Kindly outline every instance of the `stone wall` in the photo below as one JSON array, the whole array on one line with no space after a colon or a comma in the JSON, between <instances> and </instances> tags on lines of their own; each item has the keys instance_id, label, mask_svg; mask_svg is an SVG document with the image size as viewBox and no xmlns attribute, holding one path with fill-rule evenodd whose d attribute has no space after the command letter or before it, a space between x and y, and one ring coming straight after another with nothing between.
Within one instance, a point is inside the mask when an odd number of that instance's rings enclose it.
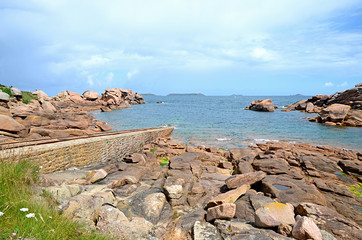
<instances>
[{"instance_id":1,"label":"stone wall","mask_svg":"<svg viewBox=\"0 0 362 240\"><path fill-rule=\"evenodd\" d=\"M125 155L142 150L143 146L151 142L157 138L169 136L173 130L173 128L156 128L152 129L144 129L140 131L103 136L97 136L84 139L78 139L60 142L44 144L35 146L30 146L0 151L0 158L9 160L26 159L34 161L37 165L42 166L42 172L45 173L67 169L71 167L75 167L84 166L94 162L105 162L105 161L122 159Z\"/></svg>"}]
</instances>

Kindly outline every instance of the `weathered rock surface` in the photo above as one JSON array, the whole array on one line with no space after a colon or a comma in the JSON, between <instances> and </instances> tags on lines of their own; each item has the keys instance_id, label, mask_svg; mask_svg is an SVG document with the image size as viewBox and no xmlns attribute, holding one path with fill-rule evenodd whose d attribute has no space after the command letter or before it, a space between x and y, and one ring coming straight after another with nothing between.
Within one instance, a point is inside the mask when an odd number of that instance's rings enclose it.
<instances>
[{"instance_id":1,"label":"weathered rock surface","mask_svg":"<svg viewBox=\"0 0 362 240\"><path fill-rule=\"evenodd\" d=\"M62 204L59 208L67 215L87 223L92 228L103 229L116 238L139 239L291 239L292 235L297 239L334 239L359 239L361 219L359 209L362 201L346 186L357 186L360 175L360 153L348 150L303 144L265 143L246 149L232 149L228 155L219 150L215 151L208 147L195 147L193 152L183 144L169 142L164 138L146 146L143 151L124 157L121 162L103 163L99 166L87 167L81 173L65 177L65 173L58 173L57 182L52 178L42 183L53 184L48 188ZM236 174L237 162L248 162L253 171L246 174ZM94 173L103 173L98 181L92 183L85 176ZM160 166L160 158L167 156L170 160L168 166ZM226 161L225 156L231 161L233 168L221 168ZM272 164L273 160L282 166ZM334 174L342 171L346 174ZM269 169L265 163L270 163ZM230 170L234 172L232 176Z\"/></svg>"},{"instance_id":2,"label":"weathered rock surface","mask_svg":"<svg viewBox=\"0 0 362 240\"><path fill-rule=\"evenodd\" d=\"M25 127L21 124L17 122L17 121L10 117L5 115L0 115L0 130L3 131L11 132L16 133L20 131L25 129Z\"/></svg>"},{"instance_id":3,"label":"weathered rock surface","mask_svg":"<svg viewBox=\"0 0 362 240\"><path fill-rule=\"evenodd\" d=\"M296 110L305 111L309 113L317 113L320 115L317 117L309 119L312 121L322 123L332 126L341 126L362 127L362 84L357 84L354 88L348 89L344 91L336 93L330 96L328 95L317 95L311 98L299 101L297 103L286 105L287 108L291 110Z\"/></svg>"},{"instance_id":4,"label":"weathered rock surface","mask_svg":"<svg viewBox=\"0 0 362 240\"><path fill-rule=\"evenodd\" d=\"M294 213L294 208L291 204L277 203L270 203L256 210L255 215L255 222L256 226L261 227L275 227L280 225L281 224L293 225L295 224Z\"/></svg>"},{"instance_id":5,"label":"weathered rock surface","mask_svg":"<svg viewBox=\"0 0 362 240\"><path fill-rule=\"evenodd\" d=\"M226 184L229 189L232 189L237 188L243 185L251 185L265 178L266 174L265 172L261 171L256 171L258 172L254 172L243 174L234 175L226 180Z\"/></svg>"},{"instance_id":6,"label":"weathered rock surface","mask_svg":"<svg viewBox=\"0 0 362 240\"><path fill-rule=\"evenodd\" d=\"M322 235L318 227L313 221L313 220L305 216L298 219L292 231L292 233L293 237L299 240L305 240L309 239L318 240L322 240Z\"/></svg>"},{"instance_id":7,"label":"weathered rock surface","mask_svg":"<svg viewBox=\"0 0 362 240\"><path fill-rule=\"evenodd\" d=\"M196 221L194 225L193 232L194 230L194 240L220 240L221 238L220 234L218 232L216 227L211 224L207 222L204 222Z\"/></svg>"},{"instance_id":8,"label":"weathered rock surface","mask_svg":"<svg viewBox=\"0 0 362 240\"><path fill-rule=\"evenodd\" d=\"M259 111L270 112L274 112L276 106L274 106L271 99L265 99L263 100L256 100L251 102L251 105L246 107L245 109L248 110Z\"/></svg>"},{"instance_id":9,"label":"weathered rock surface","mask_svg":"<svg viewBox=\"0 0 362 240\"><path fill-rule=\"evenodd\" d=\"M63 91L59 93L54 97L50 97L41 90L37 90L32 93L39 100L32 99L29 104L22 103L22 94L20 90L12 88L15 98L10 99L9 95L0 91L0 100L1 104L0 114L9 116L13 118L28 129L20 134L14 134L14 131L1 130L0 136L5 136L16 138L26 138L30 139L39 138L65 138L71 136L80 136L92 134L102 131L110 131L112 128L106 124L95 120L93 116L86 114L87 111L116 108L130 107L130 104L138 104L145 103L142 96L130 90L114 89L114 91L119 92L118 98L109 105L102 98L98 97L98 93L90 90L86 91L81 95L77 93L69 91ZM42 129L35 129L40 126ZM9 109L4 111L3 109Z\"/></svg>"},{"instance_id":10,"label":"weathered rock surface","mask_svg":"<svg viewBox=\"0 0 362 240\"><path fill-rule=\"evenodd\" d=\"M231 219L235 216L236 206L234 203L225 203L214 207L208 208L207 213L206 219L207 221L211 221L215 219Z\"/></svg>"},{"instance_id":11,"label":"weathered rock surface","mask_svg":"<svg viewBox=\"0 0 362 240\"><path fill-rule=\"evenodd\" d=\"M87 100L93 101L97 99L99 95L97 92L89 90L86 91L81 95Z\"/></svg>"}]
</instances>

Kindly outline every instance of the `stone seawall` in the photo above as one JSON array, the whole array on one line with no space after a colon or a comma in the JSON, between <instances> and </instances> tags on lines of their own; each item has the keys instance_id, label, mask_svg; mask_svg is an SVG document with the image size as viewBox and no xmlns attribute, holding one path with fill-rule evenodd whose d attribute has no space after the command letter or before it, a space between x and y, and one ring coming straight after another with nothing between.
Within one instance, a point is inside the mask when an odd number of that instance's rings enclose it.
<instances>
[{"instance_id":1,"label":"stone seawall","mask_svg":"<svg viewBox=\"0 0 362 240\"><path fill-rule=\"evenodd\" d=\"M42 172L47 173L74 167L84 166L96 162L105 162L105 161L121 159L128 154L142 150L143 146L151 142L157 138L169 136L173 130L173 128L154 128L152 129L145 129L138 131L102 136L95 136L83 139L77 139L71 140L32 146L26 146L18 148L9 149L0 151L0 159L16 160L20 158L34 161L37 165L42 166Z\"/></svg>"}]
</instances>

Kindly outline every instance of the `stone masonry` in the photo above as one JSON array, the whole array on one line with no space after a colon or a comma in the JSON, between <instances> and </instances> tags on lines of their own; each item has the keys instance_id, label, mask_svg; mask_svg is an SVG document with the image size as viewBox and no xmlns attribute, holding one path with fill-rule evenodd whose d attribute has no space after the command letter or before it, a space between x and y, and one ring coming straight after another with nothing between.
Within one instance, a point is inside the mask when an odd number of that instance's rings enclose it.
<instances>
[{"instance_id":1,"label":"stone masonry","mask_svg":"<svg viewBox=\"0 0 362 240\"><path fill-rule=\"evenodd\" d=\"M139 151L141 151L144 145L150 143L160 137L165 137L170 135L174 128L154 128L152 129L145 129L138 131L105 136L96 136L83 139L77 139L33 146L28 146L0 151L0 159L14 160L23 159L34 161L37 165L42 166L42 172L47 173L67 169L71 167L77 167L84 166L96 162L105 162L105 161L121 159L128 154Z\"/></svg>"}]
</instances>

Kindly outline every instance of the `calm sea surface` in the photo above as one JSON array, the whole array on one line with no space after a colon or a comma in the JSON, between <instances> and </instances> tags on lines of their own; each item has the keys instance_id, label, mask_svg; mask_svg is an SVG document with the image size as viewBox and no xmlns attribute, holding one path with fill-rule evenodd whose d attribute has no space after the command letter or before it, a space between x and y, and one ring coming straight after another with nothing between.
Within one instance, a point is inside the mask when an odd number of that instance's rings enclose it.
<instances>
[{"instance_id":1,"label":"calm sea surface","mask_svg":"<svg viewBox=\"0 0 362 240\"><path fill-rule=\"evenodd\" d=\"M165 126L171 126L175 127L172 138L179 141L196 145L212 145L220 147L243 147L257 142L276 141L301 142L319 145L327 145L362 151L362 128L334 127L310 122L302 118L315 116L315 114L302 113L297 111L287 112L280 112L283 106L308 97L302 96L260 97L240 96L144 96L147 104L141 105L135 105L130 108L104 113L96 111L92 114L98 119L106 122L113 127L113 131L129 129ZM271 98L274 104L281 107L274 112L256 112L243 109L253 100ZM161 100L164 104L156 104Z\"/></svg>"}]
</instances>

